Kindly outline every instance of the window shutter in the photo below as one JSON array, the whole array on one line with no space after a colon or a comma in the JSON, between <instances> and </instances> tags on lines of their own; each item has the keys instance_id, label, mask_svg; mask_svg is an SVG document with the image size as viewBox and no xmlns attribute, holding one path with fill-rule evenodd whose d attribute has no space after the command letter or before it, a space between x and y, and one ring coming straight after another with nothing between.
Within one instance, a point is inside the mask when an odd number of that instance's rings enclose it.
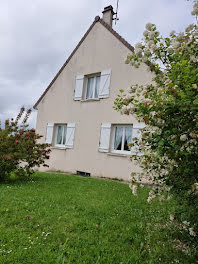
<instances>
[{"instance_id":1,"label":"window shutter","mask_svg":"<svg viewBox=\"0 0 198 264\"><path fill-rule=\"evenodd\" d=\"M101 74L100 84L99 91L99 98L105 98L109 97L110 81L111 74L111 70L104 70L106 71L102 71Z\"/></svg>"},{"instance_id":2,"label":"window shutter","mask_svg":"<svg viewBox=\"0 0 198 264\"><path fill-rule=\"evenodd\" d=\"M67 148L73 148L74 144L74 140L75 128L75 123L68 123L67 126L66 141L65 145L66 145Z\"/></svg>"},{"instance_id":3,"label":"window shutter","mask_svg":"<svg viewBox=\"0 0 198 264\"><path fill-rule=\"evenodd\" d=\"M102 152L109 152L110 136L111 128L111 124L109 123L104 123L106 124L101 124L100 138L99 145L99 151Z\"/></svg>"},{"instance_id":4,"label":"window shutter","mask_svg":"<svg viewBox=\"0 0 198 264\"><path fill-rule=\"evenodd\" d=\"M53 132L54 124L52 123L48 123L47 126L46 135L45 139L45 143L50 144L52 144Z\"/></svg>"},{"instance_id":5,"label":"window shutter","mask_svg":"<svg viewBox=\"0 0 198 264\"><path fill-rule=\"evenodd\" d=\"M137 143L134 142L136 141L140 141L141 139L142 134L141 131L145 126L145 124L143 123L136 123L138 124L133 124L132 137L132 143L134 143L134 146L131 147L131 153L134 155L140 155L144 154L139 151L139 147Z\"/></svg>"},{"instance_id":6,"label":"window shutter","mask_svg":"<svg viewBox=\"0 0 198 264\"><path fill-rule=\"evenodd\" d=\"M81 100L82 98L83 88L84 80L84 76L82 75L80 75L76 77L75 88L75 98L73 99L77 100Z\"/></svg>"}]
</instances>

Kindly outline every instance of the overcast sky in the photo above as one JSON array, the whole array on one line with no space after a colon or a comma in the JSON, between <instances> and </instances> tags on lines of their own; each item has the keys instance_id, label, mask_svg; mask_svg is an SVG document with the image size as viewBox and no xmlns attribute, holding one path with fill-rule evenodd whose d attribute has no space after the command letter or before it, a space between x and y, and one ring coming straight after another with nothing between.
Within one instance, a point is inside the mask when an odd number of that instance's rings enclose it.
<instances>
[{"instance_id":1,"label":"overcast sky","mask_svg":"<svg viewBox=\"0 0 198 264\"><path fill-rule=\"evenodd\" d=\"M57 72L78 43L97 15L101 17L104 7L111 4L115 9L117 0L76 0L72 1L66 0L0 0L0 120L16 116L20 106L32 107L46 88ZM181 31L189 24L195 22L191 15L192 3L185 0L119 0L119 7L118 14L119 20L117 24L113 26L116 31L126 39L129 43L133 45L142 38L142 33L147 22L151 22L156 24L160 32L165 36L172 30ZM32 126L35 126L36 120L36 111L33 112L30 122Z\"/></svg>"}]
</instances>

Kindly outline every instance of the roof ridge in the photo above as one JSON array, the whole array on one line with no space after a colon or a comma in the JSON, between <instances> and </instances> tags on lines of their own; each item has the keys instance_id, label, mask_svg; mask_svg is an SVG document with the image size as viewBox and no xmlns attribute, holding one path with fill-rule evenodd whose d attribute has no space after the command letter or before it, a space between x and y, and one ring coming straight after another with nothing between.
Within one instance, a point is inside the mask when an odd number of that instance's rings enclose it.
<instances>
[{"instance_id":1,"label":"roof ridge","mask_svg":"<svg viewBox=\"0 0 198 264\"><path fill-rule=\"evenodd\" d=\"M99 22L108 30L119 40L130 50L133 52L134 51L134 47L132 46L123 38L109 25L101 18L98 16L96 16L93 22L81 39L73 51L57 73L48 86L42 94L38 100L33 107L35 109L45 95L56 80L65 67L69 62L70 60L78 49L89 33L96 23Z\"/></svg>"}]
</instances>

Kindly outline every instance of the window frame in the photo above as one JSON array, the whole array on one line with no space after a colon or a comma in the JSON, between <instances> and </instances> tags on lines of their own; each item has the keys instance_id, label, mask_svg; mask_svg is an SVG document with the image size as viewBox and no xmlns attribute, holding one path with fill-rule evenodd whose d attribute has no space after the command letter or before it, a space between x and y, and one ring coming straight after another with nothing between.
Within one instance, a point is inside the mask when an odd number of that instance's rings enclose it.
<instances>
[{"instance_id":1,"label":"window frame","mask_svg":"<svg viewBox=\"0 0 198 264\"><path fill-rule=\"evenodd\" d=\"M63 123L65 124L55 124L55 131L54 146L57 147L66 147L66 140L67 128L67 124ZM63 127L62 136L62 143L63 143L64 139L64 134L66 128L65 139L65 144L57 144L56 142L57 142L58 131L58 127L61 126Z\"/></svg>"},{"instance_id":2,"label":"window frame","mask_svg":"<svg viewBox=\"0 0 198 264\"><path fill-rule=\"evenodd\" d=\"M128 150L124 150L124 143L125 133L126 127L131 127L131 142L129 143L132 143L133 131L133 124L114 124L112 127L112 132L111 149L111 153L120 154L131 155L131 150L127 151ZM116 150L114 149L115 137L116 127L122 127L124 128L122 134L122 141L121 150Z\"/></svg>"},{"instance_id":3,"label":"window frame","mask_svg":"<svg viewBox=\"0 0 198 264\"><path fill-rule=\"evenodd\" d=\"M99 89L98 92L98 97L95 97L96 93L96 87L97 83L96 81L97 77L100 77L100 82L101 80L101 73L95 73L97 74L93 74L85 76L86 79L84 93L84 98L86 101L93 100L100 100L99 95ZM89 98L87 98L87 96L88 82L89 78L94 78L94 82L93 87L94 87L93 92L93 97ZM99 85L100 87L100 84Z\"/></svg>"}]
</instances>

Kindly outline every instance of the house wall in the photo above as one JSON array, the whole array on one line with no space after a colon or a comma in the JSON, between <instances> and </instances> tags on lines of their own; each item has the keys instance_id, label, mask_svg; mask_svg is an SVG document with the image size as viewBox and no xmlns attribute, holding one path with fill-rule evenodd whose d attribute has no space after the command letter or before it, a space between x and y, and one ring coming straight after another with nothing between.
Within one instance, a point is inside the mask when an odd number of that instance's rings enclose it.
<instances>
[{"instance_id":1,"label":"house wall","mask_svg":"<svg viewBox=\"0 0 198 264\"><path fill-rule=\"evenodd\" d=\"M122 115L113 109L114 100L119 93L119 90L128 88L132 84L146 84L151 80L151 76L147 69L146 65L142 65L141 68L137 69L125 64L126 57L131 51L126 47L111 33L100 23L96 23L88 35L57 79L38 105L37 125L36 129L39 134L45 135L46 131L47 123L76 123L74 144L74 148L65 150L53 148L49 162L50 169L55 169L75 173L77 170L82 171L90 172L92 176L98 176L130 180L130 175L132 171L140 171L139 167L129 160L129 156L122 156L99 152L98 149L101 123L124 124L129 124L137 122L133 116ZM110 94L109 98L98 100L100 101L74 101L75 79L77 75L84 75L99 72L107 69L111 69L111 77Z\"/></svg>"}]
</instances>

